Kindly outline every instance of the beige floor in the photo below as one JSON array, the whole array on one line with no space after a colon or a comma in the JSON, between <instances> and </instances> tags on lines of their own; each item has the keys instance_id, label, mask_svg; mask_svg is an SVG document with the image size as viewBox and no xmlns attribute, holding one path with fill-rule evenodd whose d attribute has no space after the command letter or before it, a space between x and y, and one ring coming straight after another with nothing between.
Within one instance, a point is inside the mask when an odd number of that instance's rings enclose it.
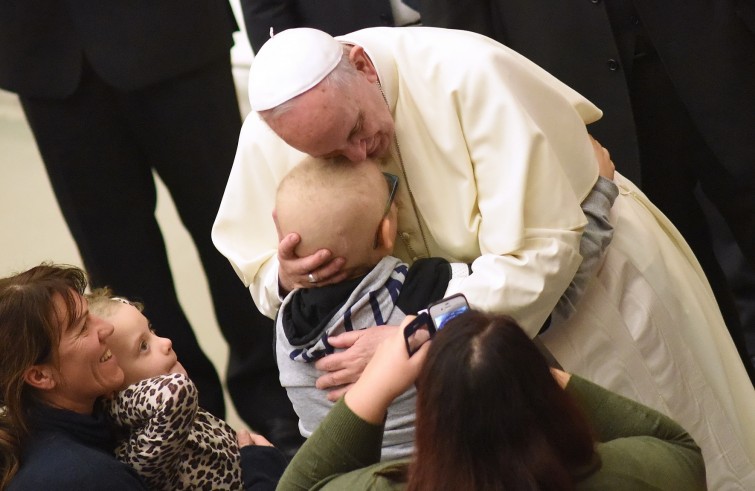
<instances>
[{"instance_id":1,"label":"beige floor","mask_svg":"<svg viewBox=\"0 0 755 491\"><path fill-rule=\"evenodd\" d=\"M0 91L0 277L21 271L45 261L82 265L78 252L59 210L34 141L15 95ZM200 343L222 374L227 358L227 349L218 328L210 301L208 287L192 242L180 223L170 198L163 185L159 182L157 216L164 234L180 300L199 338ZM235 427L240 427L240 420L226 397L229 410L227 420Z\"/></svg>"}]
</instances>

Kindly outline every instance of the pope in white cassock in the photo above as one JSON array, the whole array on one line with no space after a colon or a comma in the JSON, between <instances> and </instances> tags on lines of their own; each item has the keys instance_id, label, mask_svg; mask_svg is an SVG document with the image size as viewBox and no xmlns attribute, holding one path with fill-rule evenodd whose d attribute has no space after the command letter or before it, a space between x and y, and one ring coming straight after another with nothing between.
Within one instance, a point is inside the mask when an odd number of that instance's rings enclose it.
<instances>
[{"instance_id":1,"label":"pope in white cassock","mask_svg":"<svg viewBox=\"0 0 755 491\"><path fill-rule=\"evenodd\" d=\"M253 62L249 81L252 111L243 125L236 159L212 233L215 245L228 258L263 313L274 316L286 291L302 286L322 285L339 280L340 260L322 252L302 259L295 256L296 235L279 238L272 217L277 184L305 153L318 157L342 155L355 162L368 157L385 157L385 170L400 176L399 240L394 254L409 263L421 257L438 256L472 265L472 275L449 285L448 293L463 292L476 309L510 314L534 337L573 277L581 260L578 243L586 220L579 206L598 178L598 166L585 126L603 115L593 104L517 53L485 37L467 32L418 27L365 29L337 38L312 29L291 29L277 35L265 44ZM615 237L571 318L555 318L541 338L565 369L668 414L684 426L702 447L710 489L755 489L755 393L724 324L709 285L695 257L676 229L634 184L617 174L615 180L621 192L610 214ZM339 365L354 359L363 330L346 340L355 347L320 360L321 366L336 373L324 386L350 382Z\"/></svg>"}]
</instances>

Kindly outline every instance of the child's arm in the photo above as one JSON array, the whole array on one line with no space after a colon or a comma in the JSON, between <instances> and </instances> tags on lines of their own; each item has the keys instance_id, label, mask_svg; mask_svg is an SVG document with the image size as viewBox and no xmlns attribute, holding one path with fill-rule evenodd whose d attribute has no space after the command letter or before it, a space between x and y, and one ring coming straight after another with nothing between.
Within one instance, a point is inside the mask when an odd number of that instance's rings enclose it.
<instances>
[{"instance_id":1,"label":"child's arm","mask_svg":"<svg viewBox=\"0 0 755 491\"><path fill-rule=\"evenodd\" d=\"M583 233L580 243L580 255L584 258L572 281L558 301L553 313L556 318L567 319L576 312L576 306L583 295L590 280L595 274L596 269L602 262L605 252L613 237L613 227L608 216L618 194L618 187L611 181L601 176L581 205L583 211L588 221Z\"/></svg>"},{"instance_id":2,"label":"child's arm","mask_svg":"<svg viewBox=\"0 0 755 491\"><path fill-rule=\"evenodd\" d=\"M588 195L580 205L588 221L582 236L580 244L580 254L583 259L581 264L570 284L557 303L552 314L557 318L568 319L576 310L576 305L583 295L590 279L594 276L596 269L602 261L606 250L613 237L613 228L609 219L610 210L618 194L618 188L613 182L615 171L615 166L607 149L591 136L590 141L592 145L599 170L599 178Z\"/></svg>"},{"instance_id":3,"label":"child's arm","mask_svg":"<svg viewBox=\"0 0 755 491\"><path fill-rule=\"evenodd\" d=\"M198 407L198 392L193 382L183 374L168 374L144 380L130 386L116 395L115 399L108 404L108 411L116 424L128 430L128 437L120 443L116 452L119 459L136 469L144 478L151 489L172 489L176 481L179 465L185 456L184 451Z\"/></svg>"}]
</instances>

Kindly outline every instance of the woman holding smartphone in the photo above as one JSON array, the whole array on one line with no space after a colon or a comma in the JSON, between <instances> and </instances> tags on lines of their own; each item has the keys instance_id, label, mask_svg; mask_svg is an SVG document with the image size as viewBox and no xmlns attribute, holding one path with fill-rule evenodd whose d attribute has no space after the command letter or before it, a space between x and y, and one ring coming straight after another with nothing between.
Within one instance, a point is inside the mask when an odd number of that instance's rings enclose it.
<instances>
[{"instance_id":1,"label":"woman holding smartphone","mask_svg":"<svg viewBox=\"0 0 755 491\"><path fill-rule=\"evenodd\" d=\"M412 357L408 355L403 331L384 341L356 384L343 397L295 457L284 474L277 489L409 489L527 489L580 490L705 489L705 470L700 450L688 433L671 419L651 409L606 390L583 379L549 367L536 346L511 318L471 311L452 318L430 343L425 343ZM416 454L410 459L379 464L383 425L387 408L394 399L417 380Z\"/></svg>"}]
</instances>

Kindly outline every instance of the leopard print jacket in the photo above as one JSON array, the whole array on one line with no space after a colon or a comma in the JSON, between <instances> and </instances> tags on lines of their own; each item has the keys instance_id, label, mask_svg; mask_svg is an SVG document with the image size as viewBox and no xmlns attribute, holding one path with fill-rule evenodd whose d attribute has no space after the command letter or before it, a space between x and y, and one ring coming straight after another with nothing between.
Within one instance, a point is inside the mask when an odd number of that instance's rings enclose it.
<instances>
[{"instance_id":1,"label":"leopard print jacket","mask_svg":"<svg viewBox=\"0 0 755 491\"><path fill-rule=\"evenodd\" d=\"M183 374L169 374L143 380L128 387L104 403L106 411L117 427L123 428L125 437L119 441L116 451L116 458L136 469L150 488L156 490L231 490L242 489L240 454L234 431L228 424L198 407L198 391L193 382Z\"/></svg>"}]
</instances>

